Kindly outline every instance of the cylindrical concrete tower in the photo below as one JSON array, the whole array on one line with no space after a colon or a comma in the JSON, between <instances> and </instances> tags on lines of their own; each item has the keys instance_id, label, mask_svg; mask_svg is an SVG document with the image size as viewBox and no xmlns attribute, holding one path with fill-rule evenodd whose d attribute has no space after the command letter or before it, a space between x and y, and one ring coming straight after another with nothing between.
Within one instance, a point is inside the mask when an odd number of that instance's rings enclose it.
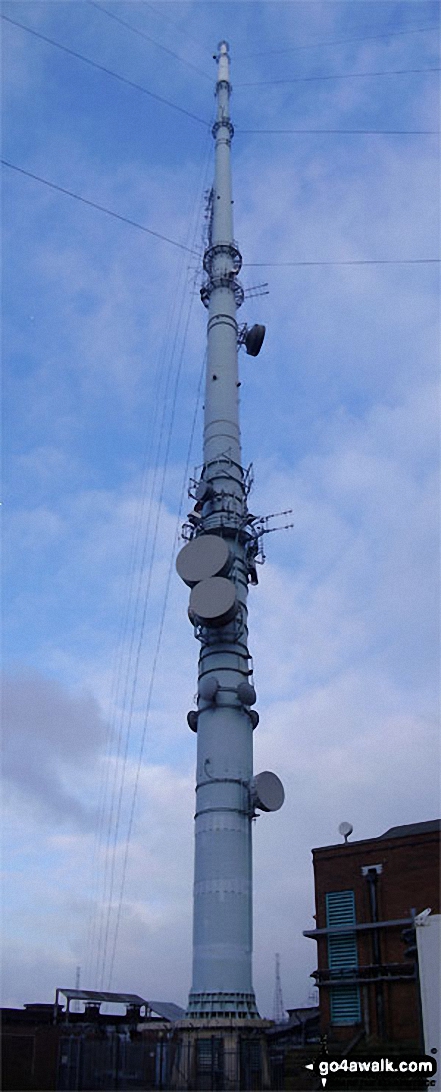
<instances>
[{"instance_id":1,"label":"cylindrical concrete tower","mask_svg":"<svg viewBox=\"0 0 441 1092\"><path fill-rule=\"evenodd\" d=\"M243 301L243 291L237 279L242 260L233 236L230 152L233 128L229 115L230 82L228 44L221 41L218 51L217 118L212 131L215 141L215 182L210 197L209 238L203 261L206 279L200 294L208 310L208 343L205 404L203 466L194 490L195 507L185 531L189 540L176 559L179 574L191 589L189 615L201 645L198 684L198 709L188 714L189 725L197 734L197 781L196 785L193 974L187 1015L194 1017L258 1017L252 982L252 861L251 828L255 809L276 810L283 801L283 789L276 775L266 772L253 780L253 731L258 721L248 645L247 612L248 582L257 583L255 564L258 541L247 506L249 477L242 467L238 405L238 341L246 341L247 351L256 356L264 336L263 326L239 335L235 312Z\"/></svg>"}]
</instances>

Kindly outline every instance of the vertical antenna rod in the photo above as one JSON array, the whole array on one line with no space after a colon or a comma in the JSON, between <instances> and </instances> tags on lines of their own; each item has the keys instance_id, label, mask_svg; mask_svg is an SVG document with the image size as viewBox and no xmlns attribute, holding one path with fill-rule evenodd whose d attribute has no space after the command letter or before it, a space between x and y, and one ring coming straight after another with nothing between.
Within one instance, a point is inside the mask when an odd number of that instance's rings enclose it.
<instances>
[{"instance_id":1,"label":"vertical antenna rod","mask_svg":"<svg viewBox=\"0 0 441 1092\"><path fill-rule=\"evenodd\" d=\"M276 953L275 958L275 986L273 1006L273 1019L275 1023L281 1023L285 1021L285 1011L282 991L280 969L280 957L279 953Z\"/></svg>"},{"instance_id":2,"label":"vertical antenna rod","mask_svg":"<svg viewBox=\"0 0 441 1092\"><path fill-rule=\"evenodd\" d=\"M252 983L252 880L251 825L257 809L276 811L283 801L283 789L276 775L267 772L253 779L253 730L260 719L251 707L256 700L247 641L247 582L257 583L255 561L259 543L247 507L249 481L242 465L238 403L238 327L235 313L245 294L237 278L243 260L233 237L233 224L230 152L233 129L229 114L230 85L228 44L223 41L218 46L216 96L218 113L212 130L215 141L215 181L210 197L208 245L202 261L206 277L200 296L208 311L203 466L193 493L196 503L183 534L189 540L177 557L178 574L190 588L189 616L201 645L198 678L198 709L188 714L188 724L197 734L194 909L193 924L193 981L186 1015L199 1019L226 1017L259 1018Z\"/></svg>"},{"instance_id":3,"label":"vertical antenna rod","mask_svg":"<svg viewBox=\"0 0 441 1092\"><path fill-rule=\"evenodd\" d=\"M78 992L80 988L80 981L81 967L77 965L76 969L75 984L75 988ZM80 1012L80 1007L79 1000L76 1000L74 1004L73 1008L75 1012Z\"/></svg>"}]
</instances>

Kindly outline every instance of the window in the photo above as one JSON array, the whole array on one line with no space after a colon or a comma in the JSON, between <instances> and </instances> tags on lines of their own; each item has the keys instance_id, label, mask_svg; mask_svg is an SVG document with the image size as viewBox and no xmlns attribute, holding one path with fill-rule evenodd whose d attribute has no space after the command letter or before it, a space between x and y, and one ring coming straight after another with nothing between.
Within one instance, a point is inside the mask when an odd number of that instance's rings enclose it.
<instances>
[{"instance_id":1,"label":"window","mask_svg":"<svg viewBox=\"0 0 441 1092\"><path fill-rule=\"evenodd\" d=\"M361 1017L360 1008L360 994L359 987L354 984L331 986L330 993L331 1022L338 1025L359 1023ZM358 961L356 934L349 932L328 935L328 965L330 970L337 972L349 974L358 967ZM352 890L326 893L327 928L356 925L354 893Z\"/></svg>"}]
</instances>

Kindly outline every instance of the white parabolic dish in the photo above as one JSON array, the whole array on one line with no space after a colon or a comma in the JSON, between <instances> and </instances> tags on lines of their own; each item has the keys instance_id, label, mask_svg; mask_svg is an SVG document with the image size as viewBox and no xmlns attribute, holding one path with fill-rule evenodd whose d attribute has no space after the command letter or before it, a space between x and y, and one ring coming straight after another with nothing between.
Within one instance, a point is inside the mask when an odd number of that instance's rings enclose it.
<instances>
[{"instance_id":1,"label":"white parabolic dish","mask_svg":"<svg viewBox=\"0 0 441 1092\"><path fill-rule=\"evenodd\" d=\"M225 624L234 617L237 607L235 586L232 581L222 577L215 577L202 580L193 587L191 592L188 612L191 620L199 619L203 622L216 626Z\"/></svg>"},{"instance_id":2,"label":"white parabolic dish","mask_svg":"<svg viewBox=\"0 0 441 1092\"><path fill-rule=\"evenodd\" d=\"M224 539L217 535L204 534L193 539L182 548L177 556L176 565L179 576L190 588L199 582L212 577L223 576L228 570L230 562L230 554L228 546Z\"/></svg>"},{"instance_id":3,"label":"white parabolic dish","mask_svg":"<svg viewBox=\"0 0 441 1092\"><path fill-rule=\"evenodd\" d=\"M254 802L256 807L268 812L279 810L283 804L285 796L284 789L281 781L275 773L268 771L264 771L254 777L254 794L255 798Z\"/></svg>"}]
</instances>

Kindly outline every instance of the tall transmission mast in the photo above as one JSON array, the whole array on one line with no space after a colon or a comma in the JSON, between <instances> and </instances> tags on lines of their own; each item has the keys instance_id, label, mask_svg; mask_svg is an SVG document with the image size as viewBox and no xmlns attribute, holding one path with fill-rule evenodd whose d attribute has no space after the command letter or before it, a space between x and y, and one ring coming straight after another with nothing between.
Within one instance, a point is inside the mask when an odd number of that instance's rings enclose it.
<instances>
[{"instance_id":1,"label":"tall transmission mast","mask_svg":"<svg viewBox=\"0 0 441 1092\"><path fill-rule=\"evenodd\" d=\"M281 1023L285 1021L286 1016L283 999L280 971L280 955L276 952L275 959L275 986L273 1006L273 1019L275 1023Z\"/></svg>"},{"instance_id":2,"label":"tall transmission mast","mask_svg":"<svg viewBox=\"0 0 441 1092\"><path fill-rule=\"evenodd\" d=\"M263 341L264 327L238 327L236 314L245 296L237 277L243 261L234 237L230 155L233 129L229 111L230 85L228 44L223 40L218 47L216 92L217 114L213 129L215 144L215 178L211 198L208 245L202 262L206 277L200 296L208 311L203 466L190 492L196 503L182 534L188 541L177 557L177 572L190 588L189 616L200 644L197 709L188 714L188 724L197 734L194 907L193 928L193 977L187 1013L191 1018L232 1017L259 1018L252 982L252 872L251 829L256 810L273 811L281 807L285 795L277 775L267 771L253 778L253 732L260 718L252 707L256 701L248 643L247 614L248 583L257 583L255 562L259 547L259 535L247 506L251 475L242 466L238 398L238 345L244 344L249 355L257 355Z\"/></svg>"}]
</instances>

